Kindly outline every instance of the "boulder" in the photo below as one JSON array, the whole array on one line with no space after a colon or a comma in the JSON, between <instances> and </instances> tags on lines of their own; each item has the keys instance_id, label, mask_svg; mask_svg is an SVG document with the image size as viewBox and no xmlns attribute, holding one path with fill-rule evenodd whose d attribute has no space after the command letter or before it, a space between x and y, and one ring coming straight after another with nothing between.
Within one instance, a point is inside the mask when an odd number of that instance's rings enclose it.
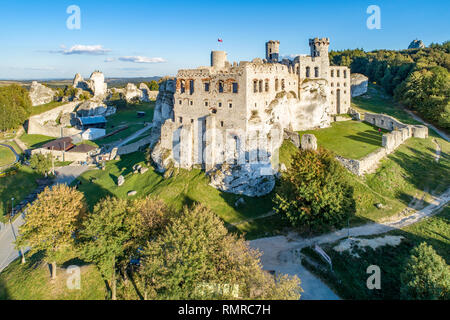
<instances>
[{"instance_id":1,"label":"boulder","mask_svg":"<svg viewBox=\"0 0 450 320\"><path fill-rule=\"evenodd\" d=\"M128 192L128 197L131 197L137 195L137 191L132 191Z\"/></svg>"},{"instance_id":2,"label":"boulder","mask_svg":"<svg viewBox=\"0 0 450 320\"><path fill-rule=\"evenodd\" d=\"M367 93L368 87L368 81L369 79L365 75L356 73L352 73L351 76L351 93L352 97L355 97L360 96L366 93Z\"/></svg>"},{"instance_id":3,"label":"boulder","mask_svg":"<svg viewBox=\"0 0 450 320\"><path fill-rule=\"evenodd\" d=\"M143 167L139 169L139 172L141 175L144 174L149 171L149 168L145 167Z\"/></svg>"},{"instance_id":4,"label":"boulder","mask_svg":"<svg viewBox=\"0 0 450 320\"><path fill-rule=\"evenodd\" d=\"M117 184L119 187L123 186L125 182L125 178L121 175L122 176L119 176Z\"/></svg>"},{"instance_id":5,"label":"boulder","mask_svg":"<svg viewBox=\"0 0 450 320\"><path fill-rule=\"evenodd\" d=\"M52 89L45 86L35 81L33 81L31 85L29 94L31 102L32 102L32 106L36 106L49 103L53 101L56 94L56 92Z\"/></svg>"},{"instance_id":6,"label":"boulder","mask_svg":"<svg viewBox=\"0 0 450 320\"><path fill-rule=\"evenodd\" d=\"M302 136L301 143L301 148L304 150L313 150L313 151L317 150L317 138L312 134L305 134Z\"/></svg>"}]
</instances>

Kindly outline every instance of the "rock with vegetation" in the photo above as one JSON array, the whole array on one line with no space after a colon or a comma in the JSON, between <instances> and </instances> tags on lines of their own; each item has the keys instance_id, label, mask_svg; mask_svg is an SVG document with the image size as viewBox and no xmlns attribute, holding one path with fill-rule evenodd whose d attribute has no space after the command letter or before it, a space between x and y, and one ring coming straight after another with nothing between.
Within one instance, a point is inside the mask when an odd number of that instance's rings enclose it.
<instances>
[{"instance_id":1,"label":"rock with vegetation","mask_svg":"<svg viewBox=\"0 0 450 320\"><path fill-rule=\"evenodd\" d=\"M55 99L56 91L44 85L37 82L38 81L33 81L30 88L30 92L29 93L32 104L32 106L36 106L46 104L51 102Z\"/></svg>"},{"instance_id":2,"label":"rock with vegetation","mask_svg":"<svg viewBox=\"0 0 450 320\"><path fill-rule=\"evenodd\" d=\"M408 49L422 49L426 47L422 40L416 40L418 39L414 40L409 44Z\"/></svg>"},{"instance_id":3,"label":"rock with vegetation","mask_svg":"<svg viewBox=\"0 0 450 320\"><path fill-rule=\"evenodd\" d=\"M107 117L112 115L116 113L117 109L116 108L112 106L108 106L101 101L91 100L90 101L86 101L80 104L81 105L77 108L77 112L78 116L82 117L95 116L102 116Z\"/></svg>"}]
</instances>

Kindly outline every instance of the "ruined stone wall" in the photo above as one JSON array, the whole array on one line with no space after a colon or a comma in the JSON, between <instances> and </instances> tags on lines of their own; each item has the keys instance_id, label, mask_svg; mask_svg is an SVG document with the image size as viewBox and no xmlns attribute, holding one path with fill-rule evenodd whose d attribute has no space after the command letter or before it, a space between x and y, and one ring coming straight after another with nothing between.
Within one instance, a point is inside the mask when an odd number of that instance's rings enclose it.
<instances>
[{"instance_id":1,"label":"ruined stone wall","mask_svg":"<svg viewBox=\"0 0 450 320\"><path fill-rule=\"evenodd\" d=\"M53 155L56 161L81 162L79 163L89 162L92 160L92 156L96 152L86 153L65 152L61 151L51 150L40 148L39 149L35 149L31 151L31 155L38 154L48 155L47 154Z\"/></svg>"},{"instance_id":2,"label":"ruined stone wall","mask_svg":"<svg viewBox=\"0 0 450 320\"><path fill-rule=\"evenodd\" d=\"M61 126L56 123L56 121L61 115L73 113L79 103L76 102L72 102L48 111L39 115L33 116L28 120L27 134L37 134L49 136L54 137L65 137L75 135L80 133L81 131L75 128L66 128Z\"/></svg>"},{"instance_id":3,"label":"ruined stone wall","mask_svg":"<svg viewBox=\"0 0 450 320\"><path fill-rule=\"evenodd\" d=\"M139 151L144 147L148 145L152 142L152 137L148 136L134 143L127 145L122 146L118 148L117 153L119 155L124 155L132 153Z\"/></svg>"},{"instance_id":4,"label":"ruined stone wall","mask_svg":"<svg viewBox=\"0 0 450 320\"><path fill-rule=\"evenodd\" d=\"M347 114L351 106L351 80L350 69L347 67L335 66L330 67L328 82L329 82L330 94L329 98L331 109L332 114Z\"/></svg>"}]
</instances>

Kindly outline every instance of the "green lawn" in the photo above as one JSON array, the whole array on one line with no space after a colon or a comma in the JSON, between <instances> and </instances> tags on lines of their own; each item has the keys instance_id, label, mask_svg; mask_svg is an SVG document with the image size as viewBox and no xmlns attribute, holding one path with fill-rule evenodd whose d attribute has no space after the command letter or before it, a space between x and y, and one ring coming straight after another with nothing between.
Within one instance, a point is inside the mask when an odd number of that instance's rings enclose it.
<instances>
[{"instance_id":1,"label":"green lawn","mask_svg":"<svg viewBox=\"0 0 450 320\"><path fill-rule=\"evenodd\" d=\"M342 122L336 122L329 128L305 131L300 132L300 135L307 134L314 134L318 140L318 145L330 150L341 156L352 159L360 159L369 154L382 147L382 134L379 133L377 128L365 122L349 121L344 121Z\"/></svg>"},{"instance_id":2,"label":"green lawn","mask_svg":"<svg viewBox=\"0 0 450 320\"><path fill-rule=\"evenodd\" d=\"M25 146L26 144L28 148L38 148L47 143L51 141L56 140L56 138L43 135L30 134L24 133L20 138L21 141L25 143Z\"/></svg>"},{"instance_id":3,"label":"green lawn","mask_svg":"<svg viewBox=\"0 0 450 320\"><path fill-rule=\"evenodd\" d=\"M34 172L31 168L24 166L20 166L18 169L16 174L10 175L4 177L0 177L0 220L4 220L4 215L11 211L11 198L16 198L15 202L16 204L23 200L27 196L33 191L37 188L36 179L40 178L40 175Z\"/></svg>"},{"instance_id":4,"label":"green lawn","mask_svg":"<svg viewBox=\"0 0 450 320\"><path fill-rule=\"evenodd\" d=\"M0 275L0 300L104 300L107 295L105 284L98 270L95 266L86 264L76 259L66 261L58 270L58 277L56 281L51 281L49 273L49 267L43 262L41 254L36 254L31 257L27 256L28 261L23 266L20 262L20 259L16 260L3 271ZM67 267L74 265L81 267L81 289L70 290L67 285L70 274L67 273Z\"/></svg>"},{"instance_id":5,"label":"green lawn","mask_svg":"<svg viewBox=\"0 0 450 320\"><path fill-rule=\"evenodd\" d=\"M406 124L421 124L413 119L411 117L400 105L393 100L393 98L383 93L383 89L377 86L373 85L369 85L368 92L367 94L359 97L352 98L352 107L364 113L365 111L375 113L382 113L387 114L394 117L400 121Z\"/></svg>"},{"instance_id":6,"label":"green lawn","mask_svg":"<svg viewBox=\"0 0 450 320\"><path fill-rule=\"evenodd\" d=\"M0 146L0 167L8 165L13 163L16 159L15 155L14 154L10 149L6 147Z\"/></svg>"},{"instance_id":7,"label":"green lawn","mask_svg":"<svg viewBox=\"0 0 450 320\"><path fill-rule=\"evenodd\" d=\"M50 102L50 103L38 106L32 107L32 111L31 116L38 115L51 110L60 106L61 106L68 103L66 102Z\"/></svg>"},{"instance_id":8,"label":"green lawn","mask_svg":"<svg viewBox=\"0 0 450 320\"><path fill-rule=\"evenodd\" d=\"M450 207L448 206L439 214L401 230L396 230L388 233L367 238L382 237L386 235L401 236L405 238L399 246L385 246L379 247L375 250L368 248L364 250L357 249L356 251L360 258L352 256L346 251L339 253L332 249L338 243L321 246L331 258L333 262L333 272L329 271L324 262L309 248L303 249L303 253L310 257L319 264L319 268L307 263L305 265L324 280L344 299L399 299L400 289L400 275L403 271L406 262L410 255L410 250L424 241L431 245L450 265ZM378 265L381 269L381 290L369 290L366 286L367 275L366 270L369 265Z\"/></svg>"},{"instance_id":9,"label":"green lawn","mask_svg":"<svg viewBox=\"0 0 450 320\"><path fill-rule=\"evenodd\" d=\"M86 197L91 208L100 199L109 195L126 198L129 191L138 191L137 197L142 197L148 195L156 196L162 199L168 204L179 210L183 205L187 205L197 202L203 203L216 213L227 223L233 223L259 216L272 210L271 195L260 198L252 198L224 193L208 185L209 181L202 170L181 170L171 178L165 179L151 168L145 175L132 174L132 166L139 163L144 164L145 160L143 153L135 153L121 157L121 160L108 162L105 171L93 170L85 173L79 179L82 183L79 187ZM236 209L233 204L241 197L245 199L246 204ZM117 187L117 180L120 175L124 175L126 182L122 187ZM237 230L245 232L252 228L247 225L241 225Z\"/></svg>"},{"instance_id":10,"label":"green lawn","mask_svg":"<svg viewBox=\"0 0 450 320\"><path fill-rule=\"evenodd\" d=\"M148 103L130 104L126 106L128 107L119 108L116 114L109 117L108 116L108 120L106 129L108 134L124 126L128 126L128 128L112 136L102 139L96 140L95 142L100 145L104 145L112 143L128 137L137 131L143 128L145 122L149 123L152 121L153 117L155 102L150 102ZM137 118L137 112L139 111L146 112L146 116L142 118Z\"/></svg>"}]
</instances>

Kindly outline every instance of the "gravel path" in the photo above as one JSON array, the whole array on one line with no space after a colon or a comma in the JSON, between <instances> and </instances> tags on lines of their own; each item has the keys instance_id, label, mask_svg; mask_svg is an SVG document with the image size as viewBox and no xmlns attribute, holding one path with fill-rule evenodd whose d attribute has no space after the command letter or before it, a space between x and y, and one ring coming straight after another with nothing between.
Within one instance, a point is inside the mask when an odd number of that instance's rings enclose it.
<instances>
[{"instance_id":1,"label":"gravel path","mask_svg":"<svg viewBox=\"0 0 450 320\"><path fill-rule=\"evenodd\" d=\"M249 242L251 247L259 250L263 253L261 260L264 269L292 275L297 275L301 280L304 291L301 299L328 300L340 299L340 298L317 277L301 266L300 259L296 253L303 248L318 244L333 243L350 235L351 237L377 235L385 233L395 229L400 229L420 221L433 215L450 202L450 187L446 192L441 195L434 198L429 205L422 209L405 216L401 213L384 223L373 223L351 228L345 228L335 232L311 238L302 238L294 234L289 235L258 239ZM412 212L407 210L401 212Z\"/></svg>"}]
</instances>

